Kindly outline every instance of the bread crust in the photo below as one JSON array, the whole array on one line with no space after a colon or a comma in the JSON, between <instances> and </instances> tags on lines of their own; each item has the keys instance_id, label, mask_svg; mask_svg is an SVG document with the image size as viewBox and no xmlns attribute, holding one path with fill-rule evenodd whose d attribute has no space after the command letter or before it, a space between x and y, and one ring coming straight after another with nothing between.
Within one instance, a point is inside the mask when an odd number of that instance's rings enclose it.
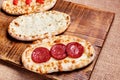
<instances>
[{"instance_id":1,"label":"bread crust","mask_svg":"<svg viewBox=\"0 0 120 80\"><path fill-rule=\"evenodd\" d=\"M92 62L95 58L95 51L93 47L90 43L90 42L87 41L78 37L67 35L62 35L60 36L56 36L49 38L44 39L42 40L38 40L36 41L31 45L27 48L26 49L22 55L22 62L25 68L29 70L37 73L44 74L56 72L67 71L71 71L73 70L82 68L86 66ZM32 61L31 56L33 50L38 47L45 47L49 49L50 51L51 46L55 44L62 43L66 45L66 44L70 42L79 42L84 48L84 52L82 56L78 58L74 58L66 57L66 58L61 60L57 60L51 57L49 61L42 63L36 63Z\"/></svg>"},{"instance_id":2,"label":"bread crust","mask_svg":"<svg viewBox=\"0 0 120 80\"><path fill-rule=\"evenodd\" d=\"M32 0L31 4L30 5L26 5L25 2L25 0L19 0L18 5L13 5L13 1L12 3L13 0L4 0L2 4L2 9L7 13L13 15L19 15L31 13L37 12L46 11L50 9L56 4L57 0L44 0L44 4L42 4L36 3L36 0Z\"/></svg>"},{"instance_id":3,"label":"bread crust","mask_svg":"<svg viewBox=\"0 0 120 80\"><path fill-rule=\"evenodd\" d=\"M67 29L71 22L70 16L68 14L56 11L52 10L54 11L48 11L37 13L30 14L26 15L20 16L12 21L9 26L8 29L8 33L14 38L18 40L25 41L31 41L39 39L41 39L51 36L57 35L62 33Z\"/></svg>"}]
</instances>

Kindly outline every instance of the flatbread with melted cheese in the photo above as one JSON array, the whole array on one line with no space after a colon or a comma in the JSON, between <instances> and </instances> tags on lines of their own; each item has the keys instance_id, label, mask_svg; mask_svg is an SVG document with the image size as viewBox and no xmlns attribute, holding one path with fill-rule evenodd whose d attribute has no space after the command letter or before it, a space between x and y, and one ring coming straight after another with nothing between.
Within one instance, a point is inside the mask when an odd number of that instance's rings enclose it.
<instances>
[{"instance_id":1,"label":"flatbread with melted cheese","mask_svg":"<svg viewBox=\"0 0 120 80\"><path fill-rule=\"evenodd\" d=\"M25 1L27 0L17 0L19 1L17 5L15 5L13 4L13 0L4 0L2 4L2 9L7 13L14 15L18 15L31 13L36 12L45 11L50 9L56 4L57 0L44 0L44 4L36 3L36 0L31 0L33 1L29 4L31 5L26 5Z\"/></svg>"},{"instance_id":2,"label":"flatbread with melted cheese","mask_svg":"<svg viewBox=\"0 0 120 80\"><path fill-rule=\"evenodd\" d=\"M13 20L10 24L8 28L8 32L13 38L24 41L31 41L44 38L47 37L57 35L65 31L68 27L70 23L71 22L70 17L68 14L57 11L53 11L55 10L51 11L47 11L38 13L36 13L25 15L20 16Z\"/></svg>"},{"instance_id":3,"label":"flatbread with melted cheese","mask_svg":"<svg viewBox=\"0 0 120 80\"><path fill-rule=\"evenodd\" d=\"M49 38L48 38L41 40L35 41L34 44L33 44L26 48L26 49L22 55L22 62L25 68L31 71L42 74L57 72L66 71L71 71L77 69L82 68L86 66L92 62L94 60L95 56L95 51L93 47L90 43L90 42L87 41L78 37L66 35L62 35L60 36L56 36ZM60 43L62 43L66 45L66 44L70 42L79 42L84 48L84 52L81 57L77 58L73 58L67 57L66 58L61 60L57 60L52 57L51 57L49 61L41 63L36 63L32 61L31 56L32 53L35 48L40 47L45 47L49 49L50 51L50 49L52 46L52 45Z\"/></svg>"}]
</instances>

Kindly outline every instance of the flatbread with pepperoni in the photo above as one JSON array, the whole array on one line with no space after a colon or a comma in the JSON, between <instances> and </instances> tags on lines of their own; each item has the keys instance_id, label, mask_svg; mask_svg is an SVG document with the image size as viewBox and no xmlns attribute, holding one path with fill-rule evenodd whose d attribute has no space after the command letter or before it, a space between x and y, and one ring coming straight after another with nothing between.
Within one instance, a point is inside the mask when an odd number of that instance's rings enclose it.
<instances>
[{"instance_id":1,"label":"flatbread with pepperoni","mask_svg":"<svg viewBox=\"0 0 120 80\"><path fill-rule=\"evenodd\" d=\"M4 0L2 4L2 9L7 13L14 15L18 15L32 13L36 12L45 11L50 9L55 5L57 0Z\"/></svg>"},{"instance_id":2,"label":"flatbread with pepperoni","mask_svg":"<svg viewBox=\"0 0 120 80\"><path fill-rule=\"evenodd\" d=\"M82 68L86 66L92 62L95 58L95 51L93 47L90 42L87 41L78 37L67 35L59 35L61 36L56 36L48 38L42 40L38 40L36 41L28 47L26 49L22 55L22 62L25 68L29 70L37 73L44 74L56 72L67 71L71 71L73 70Z\"/></svg>"}]
</instances>

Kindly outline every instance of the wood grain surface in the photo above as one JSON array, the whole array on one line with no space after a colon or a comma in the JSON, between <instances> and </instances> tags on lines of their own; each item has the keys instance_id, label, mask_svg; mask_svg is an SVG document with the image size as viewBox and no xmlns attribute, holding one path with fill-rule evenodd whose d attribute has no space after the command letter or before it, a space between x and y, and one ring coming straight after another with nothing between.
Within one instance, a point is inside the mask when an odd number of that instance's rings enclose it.
<instances>
[{"instance_id":1,"label":"wood grain surface","mask_svg":"<svg viewBox=\"0 0 120 80\"><path fill-rule=\"evenodd\" d=\"M58 4L61 3L60 5L56 5L53 9L60 11L65 12L71 15L72 19L72 23L65 34L75 35L83 38L90 41L95 47L95 48L98 54L102 47L102 46L110 27L110 25L112 21L114 14L111 13L98 10L90 9L84 6L79 5L67 2L62 2L64 1L59 0ZM8 61L13 62L17 64L20 64L20 58L21 52L19 55L19 51L21 51L22 52L29 43L21 42L19 42L13 39L5 32L10 22L13 18L13 15L12 17L1 12L0 15L0 23L3 23L1 24L0 25L0 33L4 33L2 34L0 34L0 40L1 50L0 54L2 54L1 57L1 58L5 60L10 60ZM69 73L64 73L54 74L48 75L50 76L60 78L66 80L66 79L77 80L81 79L83 80L87 80L90 76L92 70L95 62L94 63L87 67L81 70L74 71ZM107 78L112 74L107 74L104 79L107 80ZM40 77L38 78L38 77L30 80L33 80L40 79ZM14 53L15 54L18 53L15 57ZM26 75L30 73L25 73ZM5 47L3 46L7 46L7 48ZM17 60L13 60L13 58L15 59ZM22 47L23 45L25 47ZM10 54L7 53L9 52ZM24 77L23 80L25 79ZM21 47L19 47L20 45ZM3 63L2 61L1 63ZM11 64L10 66L12 66ZM6 53L3 53L4 52ZM20 69L19 70L20 72ZM96 80L97 78L96 79L94 78Z\"/></svg>"}]
</instances>

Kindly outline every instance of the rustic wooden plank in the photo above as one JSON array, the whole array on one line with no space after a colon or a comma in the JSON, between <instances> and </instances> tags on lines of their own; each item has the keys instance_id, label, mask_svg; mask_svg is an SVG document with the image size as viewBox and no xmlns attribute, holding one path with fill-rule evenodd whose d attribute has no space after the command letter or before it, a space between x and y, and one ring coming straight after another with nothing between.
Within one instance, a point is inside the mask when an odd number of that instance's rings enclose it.
<instances>
[{"instance_id":1,"label":"rustic wooden plank","mask_svg":"<svg viewBox=\"0 0 120 80\"><path fill-rule=\"evenodd\" d=\"M85 6L69 2L61 0L58 0L56 4L51 10L56 10L67 13L68 14L71 16L71 23L69 27L64 34L73 35L83 38L91 42L94 47L95 47L97 56L95 61L93 63L86 67L85 68L72 71L68 72L55 73L47 75L46 76L50 78L55 78L65 80L67 79L72 80L88 80L94 67L95 63L100 52L106 37L108 32L109 32L110 26L114 17L114 14L109 12L106 12L89 8ZM0 23L0 59L4 60L8 62L8 61L22 66L21 61L21 55L22 53L25 49L31 42L24 42L16 40L9 36L9 35L7 32L7 27L8 27L10 22L17 17L9 15L3 12L0 12L0 18L1 16Z\"/></svg>"},{"instance_id":2,"label":"rustic wooden plank","mask_svg":"<svg viewBox=\"0 0 120 80\"><path fill-rule=\"evenodd\" d=\"M84 39L92 43L93 46L102 47L104 40L92 37L81 34L73 32L66 31L64 34L69 35L71 35L79 37Z\"/></svg>"},{"instance_id":3,"label":"rustic wooden plank","mask_svg":"<svg viewBox=\"0 0 120 80\"><path fill-rule=\"evenodd\" d=\"M85 35L97 38L102 39L104 40L106 36L107 31L108 32L110 24L112 21L114 14L112 14L109 12L102 12L98 10L99 11L93 10L95 9L90 9L86 7L83 7L80 5L70 3L66 9L65 8L65 12L69 14L70 16L71 14L71 18L72 22L70 26L67 31L75 32ZM89 32L88 30L89 28Z\"/></svg>"},{"instance_id":4,"label":"rustic wooden plank","mask_svg":"<svg viewBox=\"0 0 120 80\"><path fill-rule=\"evenodd\" d=\"M22 53L23 52L27 45L24 44L26 43L18 41L9 36L9 34L7 32L7 27L8 27L10 22L15 18L17 17L14 17L7 15L3 13L2 12L0 16L4 18L2 19L1 17L0 21L2 21L4 22L1 22L0 29L0 34L1 32L0 37L0 43L1 41L0 46L0 58L7 61L10 61L16 64L21 65L20 61L20 57Z\"/></svg>"}]
</instances>

